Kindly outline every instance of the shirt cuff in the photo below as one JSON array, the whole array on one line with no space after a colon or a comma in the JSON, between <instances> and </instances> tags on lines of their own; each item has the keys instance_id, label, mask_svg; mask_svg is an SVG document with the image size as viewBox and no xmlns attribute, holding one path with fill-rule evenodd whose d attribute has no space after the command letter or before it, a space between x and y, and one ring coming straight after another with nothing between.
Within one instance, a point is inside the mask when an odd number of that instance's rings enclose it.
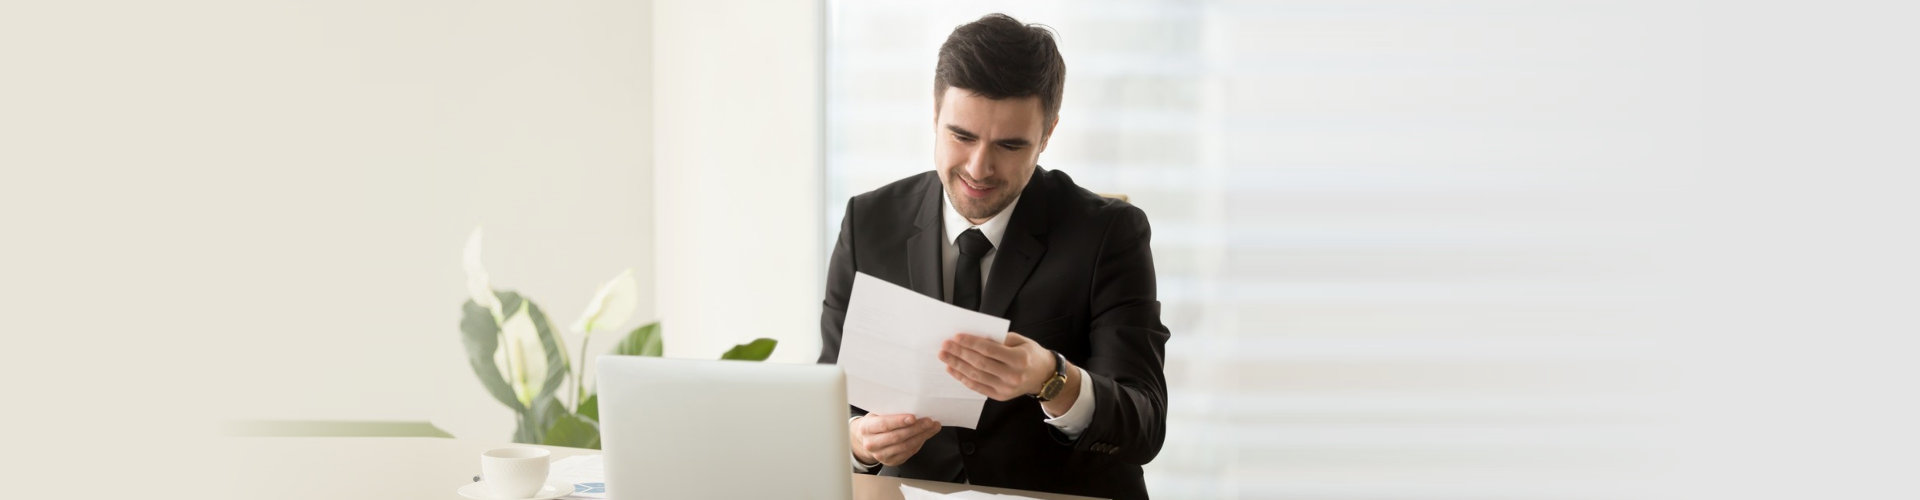
<instances>
[{"instance_id":1,"label":"shirt cuff","mask_svg":"<svg viewBox=\"0 0 1920 500\"><path fill-rule=\"evenodd\" d=\"M874 467L878 466L878 463L870 465L861 463L854 454L850 451L850 461L852 469L855 473L868 473ZM860 417L861 416L854 416L849 419L849 422Z\"/></svg>"},{"instance_id":2,"label":"shirt cuff","mask_svg":"<svg viewBox=\"0 0 1920 500\"><path fill-rule=\"evenodd\" d=\"M1074 367L1080 371L1080 390L1072 406L1065 414L1056 416L1048 413L1042 405L1042 413L1049 417L1045 422L1053 426L1071 439L1078 439L1090 424L1093 419L1095 411L1094 393L1091 379L1085 370Z\"/></svg>"}]
</instances>

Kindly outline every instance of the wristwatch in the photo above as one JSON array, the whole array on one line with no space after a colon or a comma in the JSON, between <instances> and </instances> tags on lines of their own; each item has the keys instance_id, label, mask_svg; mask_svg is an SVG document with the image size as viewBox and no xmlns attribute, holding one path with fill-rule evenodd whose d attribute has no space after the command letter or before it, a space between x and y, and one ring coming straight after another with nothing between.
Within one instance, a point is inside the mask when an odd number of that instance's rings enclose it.
<instances>
[{"instance_id":1,"label":"wristwatch","mask_svg":"<svg viewBox=\"0 0 1920 500\"><path fill-rule=\"evenodd\" d=\"M1064 368L1066 363L1063 355L1056 351L1052 351L1056 359L1056 363L1053 376L1046 380L1038 393L1030 395L1039 401L1045 402L1057 397L1065 385L1066 379Z\"/></svg>"}]
</instances>

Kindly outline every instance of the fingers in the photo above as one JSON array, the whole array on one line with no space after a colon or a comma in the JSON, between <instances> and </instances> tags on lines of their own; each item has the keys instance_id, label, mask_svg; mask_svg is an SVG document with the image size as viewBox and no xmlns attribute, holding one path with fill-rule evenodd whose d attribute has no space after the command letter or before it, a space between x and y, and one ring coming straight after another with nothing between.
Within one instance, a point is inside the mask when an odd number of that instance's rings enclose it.
<instances>
[{"instance_id":1,"label":"fingers","mask_svg":"<svg viewBox=\"0 0 1920 500\"><path fill-rule=\"evenodd\" d=\"M948 374L968 388L979 394L998 401L1007 401L1019 395L1014 389L1020 385L1017 380L967 367L961 366L950 366L947 370Z\"/></svg>"},{"instance_id":2,"label":"fingers","mask_svg":"<svg viewBox=\"0 0 1920 500\"><path fill-rule=\"evenodd\" d=\"M868 414L859 419L860 430L868 434L877 434L912 425L918 420L913 414Z\"/></svg>"},{"instance_id":3,"label":"fingers","mask_svg":"<svg viewBox=\"0 0 1920 500\"><path fill-rule=\"evenodd\" d=\"M851 444L856 457L863 457L863 461L874 461L873 450L891 441L882 437L888 433L909 426L918 421L912 414L867 414L853 420L850 427Z\"/></svg>"},{"instance_id":4,"label":"fingers","mask_svg":"<svg viewBox=\"0 0 1920 500\"><path fill-rule=\"evenodd\" d=\"M1007 347L983 338L963 334L942 343L941 359L947 362L949 357L965 361L976 368L1000 374L1021 374L1021 362L1025 360L1024 352L1020 349Z\"/></svg>"},{"instance_id":5,"label":"fingers","mask_svg":"<svg viewBox=\"0 0 1920 500\"><path fill-rule=\"evenodd\" d=\"M1023 384L1016 378L1008 378L988 376L982 376L978 372L968 373L950 366L947 373L972 391L997 401L1008 401L1026 395L1029 391L1022 390Z\"/></svg>"},{"instance_id":6,"label":"fingers","mask_svg":"<svg viewBox=\"0 0 1920 500\"><path fill-rule=\"evenodd\" d=\"M997 401L1008 401L1026 393L1023 389L1031 365L1027 351L1037 347L1030 339L1009 331L1008 343L1003 345L981 337L961 334L943 343L940 359L947 364L947 373L972 390Z\"/></svg>"},{"instance_id":7,"label":"fingers","mask_svg":"<svg viewBox=\"0 0 1920 500\"><path fill-rule=\"evenodd\" d=\"M989 384L1006 384L1017 381L1020 371L1012 366L995 360L982 358L979 354L971 351L963 352L943 351L940 356L941 360L946 363L950 374L957 373L965 377Z\"/></svg>"},{"instance_id":8,"label":"fingers","mask_svg":"<svg viewBox=\"0 0 1920 500\"><path fill-rule=\"evenodd\" d=\"M882 451L875 454L881 454L889 450L895 450L905 447L916 448L923 442L939 432L941 427L938 422L930 419L924 419L918 424L905 428L899 429L880 435L876 441L878 448Z\"/></svg>"},{"instance_id":9,"label":"fingers","mask_svg":"<svg viewBox=\"0 0 1920 500\"><path fill-rule=\"evenodd\" d=\"M869 435L864 445L871 456L884 465L896 465L904 462L918 452L927 440L938 434L941 425L934 419L918 419L915 424L879 434Z\"/></svg>"},{"instance_id":10,"label":"fingers","mask_svg":"<svg viewBox=\"0 0 1920 500\"><path fill-rule=\"evenodd\" d=\"M893 455L897 462L903 462L915 454L923 447L926 442L938 434L942 427L937 421L928 420L927 427L901 444Z\"/></svg>"},{"instance_id":11,"label":"fingers","mask_svg":"<svg viewBox=\"0 0 1920 500\"><path fill-rule=\"evenodd\" d=\"M966 334L957 334L948 340L947 344L977 351L987 356L1000 359L1012 359L1016 357L1019 351L1008 346L1017 345L1011 342L1014 337L1008 336L1008 343L1004 344L985 337Z\"/></svg>"},{"instance_id":12,"label":"fingers","mask_svg":"<svg viewBox=\"0 0 1920 500\"><path fill-rule=\"evenodd\" d=\"M1001 400L1000 396L1008 389L1019 385L1017 376L1005 373L986 371L962 362L958 363L950 363L947 369L948 374L981 394Z\"/></svg>"},{"instance_id":13,"label":"fingers","mask_svg":"<svg viewBox=\"0 0 1920 500\"><path fill-rule=\"evenodd\" d=\"M966 375L949 366L948 373L970 390L997 401L1007 401L1020 395L1010 390L1011 385L1000 383L992 383L976 379Z\"/></svg>"},{"instance_id":14,"label":"fingers","mask_svg":"<svg viewBox=\"0 0 1920 500\"><path fill-rule=\"evenodd\" d=\"M908 414L873 415L871 414L858 420L860 433L859 437L870 451L875 447L886 446L930 428L935 430L939 429L939 423L932 419L917 418Z\"/></svg>"}]
</instances>

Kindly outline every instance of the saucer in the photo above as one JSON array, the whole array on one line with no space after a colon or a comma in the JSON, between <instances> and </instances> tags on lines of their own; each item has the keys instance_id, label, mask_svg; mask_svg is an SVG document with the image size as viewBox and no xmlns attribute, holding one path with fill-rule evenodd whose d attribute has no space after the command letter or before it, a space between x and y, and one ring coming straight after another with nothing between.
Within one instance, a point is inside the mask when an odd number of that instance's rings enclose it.
<instances>
[{"instance_id":1,"label":"saucer","mask_svg":"<svg viewBox=\"0 0 1920 500\"><path fill-rule=\"evenodd\" d=\"M574 487L572 483L561 481L549 481L533 496L512 500L550 500L560 498L574 493ZM474 482L457 489L458 494L466 498L476 500L498 500L483 482Z\"/></svg>"}]
</instances>

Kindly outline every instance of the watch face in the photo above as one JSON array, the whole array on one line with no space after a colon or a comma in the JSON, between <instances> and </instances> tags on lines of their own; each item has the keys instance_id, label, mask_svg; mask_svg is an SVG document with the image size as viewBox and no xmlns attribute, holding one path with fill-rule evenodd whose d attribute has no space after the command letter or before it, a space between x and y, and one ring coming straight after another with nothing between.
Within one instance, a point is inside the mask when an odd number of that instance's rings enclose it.
<instances>
[{"instance_id":1,"label":"watch face","mask_svg":"<svg viewBox=\"0 0 1920 500\"><path fill-rule=\"evenodd\" d=\"M1053 352L1056 360L1054 375L1045 381L1039 393L1034 395L1039 401L1048 401L1055 397L1063 389L1066 379L1064 372L1065 359L1063 355L1057 352Z\"/></svg>"},{"instance_id":2,"label":"watch face","mask_svg":"<svg viewBox=\"0 0 1920 500\"><path fill-rule=\"evenodd\" d=\"M1046 381L1039 395L1039 399L1044 401L1049 400L1056 396L1064 386L1064 381L1062 377L1056 376Z\"/></svg>"}]
</instances>

